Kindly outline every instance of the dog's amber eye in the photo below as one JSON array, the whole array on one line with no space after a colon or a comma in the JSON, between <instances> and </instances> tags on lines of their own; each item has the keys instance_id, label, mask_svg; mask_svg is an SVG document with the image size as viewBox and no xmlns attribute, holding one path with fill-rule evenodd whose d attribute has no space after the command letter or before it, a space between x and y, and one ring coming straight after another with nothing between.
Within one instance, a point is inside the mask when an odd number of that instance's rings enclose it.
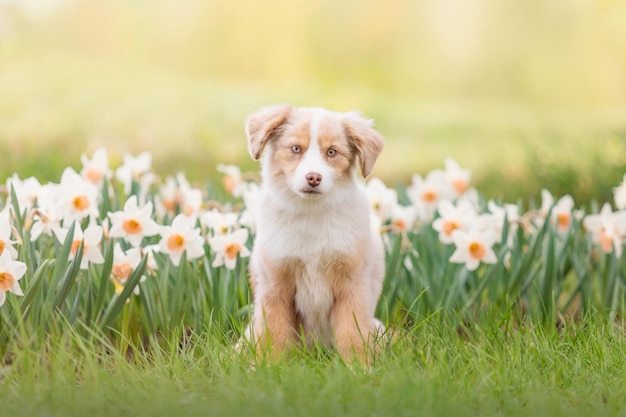
<instances>
[{"instance_id":1,"label":"dog's amber eye","mask_svg":"<svg viewBox=\"0 0 626 417\"><path fill-rule=\"evenodd\" d=\"M336 156L337 152L335 149L331 148L330 147L327 151L327 156L332 157Z\"/></svg>"},{"instance_id":2,"label":"dog's amber eye","mask_svg":"<svg viewBox=\"0 0 626 417\"><path fill-rule=\"evenodd\" d=\"M301 147L298 145L293 145L291 148L292 152L296 153L300 153L301 151Z\"/></svg>"}]
</instances>

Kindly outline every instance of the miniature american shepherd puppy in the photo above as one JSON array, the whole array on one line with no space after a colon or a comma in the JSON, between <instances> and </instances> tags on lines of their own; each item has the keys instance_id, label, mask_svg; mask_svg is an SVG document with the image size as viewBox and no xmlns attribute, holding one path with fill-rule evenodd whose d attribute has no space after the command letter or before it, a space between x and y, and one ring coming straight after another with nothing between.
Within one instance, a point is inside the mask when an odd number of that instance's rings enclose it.
<instances>
[{"instance_id":1,"label":"miniature american shepherd puppy","mask_svg":"<svg viewBox=\"0 0 626 417\"><path fill-rule=\"evenodd\" d=\"M246 125L249 152L254 159L262 162L262 182L256 222L257 233L250 261L250 279L254 303L251 322L245 336L256 345L258 352L269 352L271 358L277 358L290 346L304 339L310 345L316 343L336 348L344 360L366 363L368 348L384 328L374 315L384 276L384 250L380 235L371 228L369 203L358 175L368 176L384 146L384 140L372 127L372 121L362 117L356 112L340 113L318 108L296 108L290 105L277 105L264 108L248 117Z\"/></svg>"}]
</instances>

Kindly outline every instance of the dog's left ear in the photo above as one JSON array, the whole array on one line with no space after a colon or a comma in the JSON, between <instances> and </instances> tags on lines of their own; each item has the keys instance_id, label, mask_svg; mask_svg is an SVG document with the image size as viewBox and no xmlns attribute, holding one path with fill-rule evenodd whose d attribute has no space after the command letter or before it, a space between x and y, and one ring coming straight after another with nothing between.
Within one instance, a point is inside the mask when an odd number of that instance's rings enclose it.
<instances>
[{"instance_id":1,"label":"dog's left ear","mask_svg":"<svg viewBox=\"0 0 626 417\"><path fill-rule=\"evenodd\" d=\"M252 114L246 119L245 128L248 140L248 149L250 154L254 160L259 160L266 145L270 140L279 136L284 125L295 110L293 106L286 104L266 107Z\"/></svg>"},{"instance_id":2,"label":"dog's left ear","mask_svg":"<svg viewBox=\"0 0 626 417\"><path fill-rule=\"evenodd\" d=\"M376 130L372 129L373 121L363 117L357 112L350 112L345 114L343 121L344 130L348 139L356 148L359 159L360 166L363 177L367 177L372 170L374 165L384 146L384 140Z\"/></svg>"}]
</instances>

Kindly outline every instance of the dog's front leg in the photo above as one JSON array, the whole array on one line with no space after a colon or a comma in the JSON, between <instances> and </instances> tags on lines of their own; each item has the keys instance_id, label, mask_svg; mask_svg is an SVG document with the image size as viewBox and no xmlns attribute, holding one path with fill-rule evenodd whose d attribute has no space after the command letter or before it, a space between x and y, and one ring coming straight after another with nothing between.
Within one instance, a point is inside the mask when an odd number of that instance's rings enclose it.
<instances>
[{"instance_id":1,"label":"dog's front leg","mask_svg":"<svg viewBox=\"0 0 626 417\"><path fill-rule=\"evenodd\" d=\"M271 360L278 360L290 344L296 340L296 314L294 301L295 291L295 285L293 289L287 289L279 293L275 293L265 294L262 299L259 308L255 308L255 321L254 330L258 338L257 347L257 351L259 355L264 356L268 353Z\"/></svg>"},{"instance_id":2,"label":"dog's front leg","mask_svg":"<svg viewBox=\"0 0 626 417\"><path fill-rule=\"evenodd\" d=\"M334 337L337 349L342 358L348 363L355 359L363 364L367 364L367 347L370 338L371 328L370 324L372 320L368 316L361 303L350 294L346 293L341 297L336 298L332 313Z\"/></svg>"},{"instance_id":3,"label":"dog's front leg","mask_svg":"<svg viewBox=\"0 0 626 417\"><path fill-rule=\"evenodd\" d=\"M271 260L266 257L261 257L259 264L260 268L252 271L252 276L256 291L255 298L254 331L257 342L257 352L262 355L269 352L271 359L277 360L289 345L297 340L297 317L295 304L296 284L296 277L302 273L304 267L301 261L294 259ZM260 274L256 275L257 270Z\"/></svg>"}]
</instances>

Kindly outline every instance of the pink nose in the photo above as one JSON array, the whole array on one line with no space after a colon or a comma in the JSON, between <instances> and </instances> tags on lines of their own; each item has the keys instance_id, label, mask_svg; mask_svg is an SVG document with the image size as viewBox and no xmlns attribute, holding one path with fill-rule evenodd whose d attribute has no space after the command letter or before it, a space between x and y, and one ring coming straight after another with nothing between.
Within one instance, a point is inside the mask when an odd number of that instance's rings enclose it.
<instances>
[{"instance_id":1,"label":"pink nose","mask_svg":"<svg viewBox=\"0 0 626 417\"><path fill-rule=\"evenodd\" d=\"M308 183L309 186L314 187L318 187L322 180L322 178L321 174L315 172L311 172L306 175L306 179Z\"/></svg>"}]
</instances>

